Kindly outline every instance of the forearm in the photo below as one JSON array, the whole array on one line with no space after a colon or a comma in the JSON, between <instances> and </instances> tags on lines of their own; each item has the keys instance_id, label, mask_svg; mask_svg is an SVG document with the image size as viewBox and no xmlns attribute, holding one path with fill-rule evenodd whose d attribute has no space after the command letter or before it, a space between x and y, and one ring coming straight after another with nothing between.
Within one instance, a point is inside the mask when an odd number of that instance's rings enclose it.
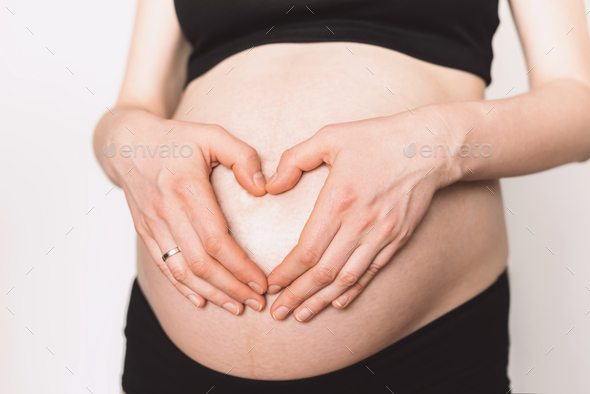
<instances>
[{"instance_id":1,"label":"forearm","mask_svg":"<svg viewBox=\"0 0 590 394\"><path fill-rule=\"evenodd\" d=\"M447 159L452 160L454 172L460 178L454 180L477 180L516 176L534 173L575 161L586 161L590 156L590 88L582 83L564 79L558 80L524 94L506 99L445 104L430 106L441 117L450 132L452 143L459 145L454 158L450 158L447 150ZM461 157L461 144L467 144L470 148L468 157ZM481 150L483 144L488 144Z\"/></svg>"}]
</instances>

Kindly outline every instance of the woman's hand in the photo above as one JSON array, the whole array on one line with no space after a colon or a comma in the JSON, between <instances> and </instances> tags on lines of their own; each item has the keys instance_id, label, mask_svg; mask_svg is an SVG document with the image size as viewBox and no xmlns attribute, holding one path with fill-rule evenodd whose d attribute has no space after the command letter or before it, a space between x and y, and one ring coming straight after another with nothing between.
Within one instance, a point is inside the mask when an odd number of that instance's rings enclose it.
<instances>
[{"instance_id":1,"label":"woman's hand","mask_svg":"<svg viewBox=\"0 0 590 394\"><path fill-rule=\"evenodd\" d=\"M458 180L460 173L451 164L452 158L442 158L440 147L437 158L425 158L427 152L416 152L416 146L442 144L455 148L445 122L433 112L426 110L415 110L391 116L326 126L309 139L284 152L277 168L277 172L266 185L266 190L273 195L293 188L304 171L309 171L326 162L330 172L296 246L268 277L269 293L273 294L288 286L271 306L271 314L276 320L284 319L291 310L298 321L307 321L331 303L337 308L346 308L378 272L406 242L425 214L436 191Z\"/></svg>"},{"instance_id":2,"label":"woman's hand","mask_svg":"<svg viewBox=\"0 0 590 394\"><path fill-rule=\"evenodd\" d=\"M266 276L229 235L226 222L216 200L209 178L212 168L220 163L232 169L238 183L254 196L265 195L265 181L260 171L260 163L257 151L219 126L163 119L145 111L130 111L121 115L113 122L105 142L103 165L110 178L123 188L137 232L147 247L153 259L164 274L180 292L198 307L204 307L206 299L237 316L244 310L243 302L258 312L265 306ZM163 261L162 254L178 246L182 251Z\"/></svg>"}]
</instances>

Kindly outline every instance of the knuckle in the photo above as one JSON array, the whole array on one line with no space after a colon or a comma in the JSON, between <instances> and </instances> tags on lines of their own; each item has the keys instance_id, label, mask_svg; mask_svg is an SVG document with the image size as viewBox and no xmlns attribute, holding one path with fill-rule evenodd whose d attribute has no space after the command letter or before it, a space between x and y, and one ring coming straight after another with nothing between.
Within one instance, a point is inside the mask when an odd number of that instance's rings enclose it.
<instances>
[{"instance_id":1,"label":"knuckle","mask_svg":"<svg viewBox=\"0 0 590 394\"><path fill-rule=\"evenodd\" d=\"M203 244L205 249L209 254L214 256L218 254L222 249L223 243L221 236L215 233L209 233L204 236L203 240Z\"/></svg>"},{"instance_id":2,"label":"knuckle","mask_svg":"<svg viewBox=\"0 0 590 394\"><path fill-rule=\"evenodd\" d=\"M342 271L338 276L338 280L341 285L345 287L351 287L357 283L359 279L359 276L351 272L347 271Z\"/></svg>"},{"instance_id":3,"label":"knuckle","mask_svg":"<svg viewBox=\"0 0 590 394\"><path fill-rule=\"evenodd\" d=\"M329 305L331 301L319 295L315 295L315 296L311 298L309 302L310 308L310 309L316 313L317 313L323 309L328 305Z\"/></svg>"},{"instance_id":4,"label":"knuckle","mask_svg":"<svg viewBox=\"0 0 590 394\"><path fill-rule=\"evenodd\" d=\"M258 154L256 150L252 147L248 145L244 145L240 150L238 154L237 158L239 162L248 162L254 159L258 158Z\"/></svg>"},{"instance_id":5,"label":"knuckle","mask_svg":"<svg viewBox=\"0 0 590 394\"><path fill-rule=\"evenodd\" d=\"M189 273L186 267L181 266L179 265L180 266L175 266L170 269L170 271L172 275L175 280L181 283L184 283L188 279Z\"/></svg>"},{"instance_id":6,"label":"knuckle","mask_svg":"<svg viewBox=\"0 0 590 394\"><path fill-rule=\"evenodd\" d=\"M331 267L322 266L313 271L314 273L314 283L321 285L319 286L324 286L329 284L333 282L335 275L335 270Z\"/></svg>"},{"instance_id":7,"label":"knuckle","mask_svg":"<svg viewBox=\"0 0 590 394\"><path fill-rule=\"evenodd\" d=\"M292 148L288 148L282 153L280 161L281 162L288 164L292 162L293 161L295 157L294 152Z\"/></svg>"},{"instance_id":8,"label":"knuckle","mask_svg":"<svg viewBox=\"0 0 590 394\"><path fill-rule=\"evenodd\" d=\"M167 174L171 176L168 176L164 173L161 170L156 177L155 180L155 192L160 193L160 191L172 191L176 188L175 187L174 185L178 183L170 177L173 176L169 173Z\"/></svg>"},{"instance_id":9,"label":"knuckle","mask_svg":"<svg viewBox=\"0 0 590 394\"><path fill-rule=\"evenodd\" d=\"M182 294L184 294L185 293L185 289L184 285L179 282L174 282L173 284L176 289Z\"/></svg>"},{"instance_id":10,"label":"knuckle","mask_svg":"<svg viewBox=\"0 0 590 394\"><path fill-rule=\"evenodd\" d=\"M219 125L211 123L204 124L199 124L199 134L205 141L219 138L223 138L226 131L224 128Z\"/></svg>"},{"instance_id":11,"label":"knuckle","mask_svg":"<svg viewBox=\"0 0 590 394\"><path fill-rule=\"evenodd\" d=\"M148 238L148 233L144 226L136 221L134 221L134 228L136 232L140 237L143 241L144 240Z\"/></svg>"},{"instance_id":12,"label":"knuckle","mask_svg":"<svg viewBox=\"0 0 590 394\"><path fill-rule=\"evenodd\" d=\"M326 137L332 134L336 131L337 127L336 124L327 124L319 129L317 133L318 135L322 137Z\"/></svg>"},{"instance_id":13,"label":"knuckle","mask_svg":"<svg viewBox=\"0 0 590 394\"><path fill-rule=\"evenodd\" d=\"M305 300L304 297L298 295L293 292L289 289L286 289L286 295L288 300L290 304L294 305L298 305L302 303Z\"/></svg>"},{"instance_id":14,"label":"knuckle","mask_svg":"<svg viewBox=\"0 0 590 394\"><path fill-rule=\"evenodd\" d=\"M364 288L363 284L359 283L361 282L356 282L355 284L351 286L357 293L363 292L362 291Z\"/></svg>"},{"instance_id":15,"label":"knuckle","mask_svg":"<svg viewBox=\"0 0 590 394\"><path fill-rule=\"evenodd\" d=\"M238 264L230 268L228 268L232 275L239 279L244 278L249 278L252 273L249 269L249 267L245 264Z\"/></svg>"},{"instance_id":16,"label":"knuckle","mask_svg":"<svg viewBox=\"0 0 590 394\"><path fill-rule=\"evenodd\" d=\"M381 242L386 242L392 238L395 232L396 228L396 221L389 220L382 224L380 224L372 231L376 234L373 235Z\"/></svg>"},{"instance_id":17,"label":"knuckle","mask_svg":"<svg viewBox=\"0 0 590 394\"><path fill-rule=\"evenodd\" d=\"M238 287L234 286L230 286L225 292L228 296L234 299L238 300L242 298L242 295Z\"/></svg>"},{"instance_id":18,"label":"knuckle","mask_svg":"<svg viewBox=\"0 0 590 394\"><path fill-rule=\"evenodd\" d=\"M315 265L319 261L319 257L320 257L318 253L312 246L306 246L301 249L299 253L299 259L300 263L307 267L311 267Z\"/></svg>"},{"instance_id":19,"label":"knuckle","mask_svg":"<svg viewBox=\"0 0 590 394\"><path fill-rule=\"evenodd\" d=\"M321 128L316 135L316 136L322 143L332 147L338 144L338 138L340 137L341 127L337 124L329 124Z\"/></svg>"},{"instance_id":20,"label":"knuckle","mask_svg":"<svg viewBox=\"0 0 590 394\"><path fill-rule=\"evenodd\" d=\"M331 190L329 196L329 203L332 210L338 213L341 213L346 211L352 207L357 199L357 192L351 187L346 186L344 187L339 187Z\"/></svg>"},{"instance_id":21,"label":"knuckle","mask_svg":"<svg viewBox=\"0 0 590 394\"><path fill-rule=\"evenodd\" d=\"M208 276L209 268L209 264L208 262L205 258L198 256L190 258L190 264L189 262L190 269L195 275L202 278L206 278Z\"/></svg>"},{"instance_id":22,"label":"knuckle","mask_svg":"<svg viewBox=\"0 0 590 394\"><path fill-rule=\"evenodd\" d=\"M374 277L379 271L381 267L374 263L371 263L368 268L367 271L367 273L371 276L369 277Z\"/></svg>"},{"instance_id":23,"label":"knuckle","mask_svg":"<svg viewBox=\"0 0 590 394\"><path fill-rule=\"evenodd\" d=\"M217 124L206 124L203 129L210 133L217 134L226 134L227 132L223 127Z\"/></svg>"},{"instance_id":24,"label":"knuckle","mask_svg":"<svg viewBox=\"0 0 590 394\"><path fill-rule=\"evenodd\" d=\"M166 186L170 192L174 194L176 197L181 198L185 198L188 192L186 188L187 182L184 181L180 179L173 182Z\"/></svg>"},{"instance_id":25,"label":"knuckle","mask_svg":"<svg viewBox=\"0 0 590 394\"><path fill-rule=\"evenodd\" d=\"M299 311L301 311L307 308L315 315L322 311L330 302L324 298L319 296L320 295L315 295L308 300L300 306Z\"/></svg>"},{"instance_id":26,"label":"knuckle","mask_svg":"<svg viewBox=\"0 0 590 394\"><path fill-rule=\"evenodd\" d=\"M156 215L149 214L151 215L146 215L144 218L145 227L153 234L154 234L156 229L158 228L160 223L159 221L155 219Z\"/></svg>"},{"instance_id":27,"label":"knuckle","mask_svg":"<svg viewBox=\"0 0 590 394\"><path fill-rule=\"evenodd\" d=\"M172 215L172 211L173 211L169 202L168 202L164 199L157 199L152 202L152 207L155 212L156 216L160 218L165 220L169 220L170 219Z\"/></svg>"},{"instance_id":28,"label":"knuckle","mask_svg":"<svg viewBox=\"0 0 590 394\"><path fill-rule=\"evenodd\" d=\"M275 268L271 273L269 276L272 275L274 280L275 284L279 285L283 287L284 286L290 285L292 283L292 279L285 274L281 271Z\"/></svg>"},{"instance_id":29,"label":"knuckle","mask_svg":"<svg viewBox=\"0 0 590 394\"><path fill-rule=\"evenodd\" d=\"M376 216L373 214L365 214L356 220L357 225L360 229L364 229L369 228L374 222L375 224Z\"/></svg>"},{"instance_id":30,"label":"knuckle","mask_svg":"<svg viewBox=\"0 0 590 394\"><path fill-rule=\"evenodd\" d=\"M393 232L398 224L398 220L387 220L384 226L384 231L390 234Z\"/></svg>"},{"instance_id":31,"label":"knuckle","mask_svg":"<svg viewBox=\"0 0 590 394\"><path fill-rule=\"evenodd\" d=\"M158 261L156 261L156 264L162 273L167 277L172 280L173 284L174 283L176 282L172 276L166 264L160 259L158 263Z\"/></svg>"},{"instance_id":32,"label":"knuckle","mask_svg":"<svg viewBox=\"0 0 590 394\"><path fill-rule=\"evenodd\" d=\"M404 244L410 237L412 232L410 228L406 225L404 225L399 228L396 238L400 244Z\"/></svg>"},{"instance_id":33,"label":"knuckle","mask_svg":"<svg viewBox=\"0 0 590 394\"><path fill-rule=\"evenodd\" d=\"M186 202L194 198L194 187L192 193L188 187L193 183L189 178L178 177L179 175L177 172L177 178L172 182L162 180L166 177L160 178L159 186L160 190L163 190L166 195L171 196L175 199L182 202ZM170 175L169 173L164 175Z\"/></svg>"}]
</instances>

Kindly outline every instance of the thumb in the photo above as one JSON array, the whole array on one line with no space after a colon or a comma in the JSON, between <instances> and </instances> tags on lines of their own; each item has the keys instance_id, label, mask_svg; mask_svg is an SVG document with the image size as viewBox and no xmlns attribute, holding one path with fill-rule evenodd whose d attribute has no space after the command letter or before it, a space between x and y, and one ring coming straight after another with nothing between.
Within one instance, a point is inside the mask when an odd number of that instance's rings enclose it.
<instances>
[{"instance_id":1,"label":"thumb","mask_svg":"<svg viewBox=\"0 0 590 394\"><path fill-rule=\"evenodd\" d=\"M241 140L231 134L226 130L220 126L215 126L212 132L208 136L206 141L208 150L211 156L211 161L217 161L226 167L232 169L237 182L246 190L253 195L260 196L266 194L265 185L265 180L260 170L261 168L260 159L256 150Z\"/></svg>"},{"instance_id":2,"label":"thumb","mask_svg":"<svg viewBox=\"0 0 590 394\"><path fill-rule=\"evenodd\" d=\"M328 163L328 159L330 152L330 147L325 138L320 137L320 133L316 133L315 135L308 139L283 152L275 173L269 180L266 186L267 193L278 194L293 188L298 183L303 171L309 171L316 168L325 162Z\"/></svg>"}]
</instances>

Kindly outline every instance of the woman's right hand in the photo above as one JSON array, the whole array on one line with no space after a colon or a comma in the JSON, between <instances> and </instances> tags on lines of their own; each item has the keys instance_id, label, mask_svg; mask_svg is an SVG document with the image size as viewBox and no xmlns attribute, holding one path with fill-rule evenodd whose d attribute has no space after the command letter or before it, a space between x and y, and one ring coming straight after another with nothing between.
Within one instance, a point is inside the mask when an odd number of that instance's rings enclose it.
<instances>
[{"instance_id":1,"label":"woman's right hand","mask_svg":"<svg viewBox=\"0 0 590 394\"><path fill-rule=\"evenodd\" d=\"M265 180L260 171L260 161L256 150L232 135L221 126L164 119L145 111L133 110L118 114L105 134L103 153L103 166L108 176L123 189L133 218L135 229L147 247L153 259L164 274L180 292L198 307L203 307L207 300L235 315L242 313L245 304L257 311L264 309L267 286L266 276L229 234L227 225L216 199L209 178L212 168L219 164L233 170L237 182L254 196L265 195ZM162 254L178 246L182 251L163 261Z\"/></svg>"}]
</instances>

